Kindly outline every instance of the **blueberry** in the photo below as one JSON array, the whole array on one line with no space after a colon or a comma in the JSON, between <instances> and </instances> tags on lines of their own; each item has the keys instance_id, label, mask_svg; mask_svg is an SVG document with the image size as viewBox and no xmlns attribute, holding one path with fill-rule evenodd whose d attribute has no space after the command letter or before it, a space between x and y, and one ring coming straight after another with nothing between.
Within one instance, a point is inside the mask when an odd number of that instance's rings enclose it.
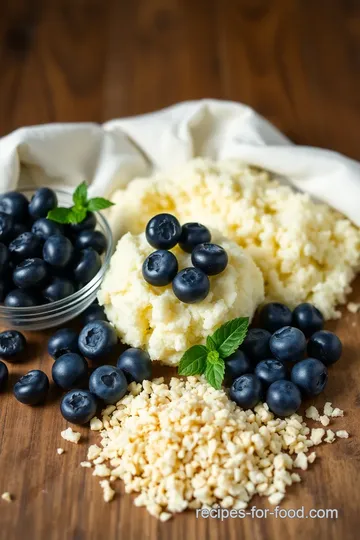
<instances>
[{"instance_id":1,"label":"blueberry","mask_svg":"<svg viewBox=\"0 0 360 540\"><path fill-rule=\"evenodd\" d=\"M52 367L52 378L57 386L65 390L69 390L75 388L82 388L87 385L88 377L88 365L85 359L78 354L71 352L62 355L56 359Z\"/></svg>"},{"instance_id":2,"label":"blueberry","mask_svg":"<svg viewBox=\"0 0 360 540\"><path fill-rule=\"evenodd\" d=\"M47 267L45 262L39 258L28 258L23 261L16 266L13 275L13 280L15 285L20 288L27 288L35 286L39 286L44 283L48 275Z\"/></svg>"},{"instance_id":3,"label":"blueberry","mask_svg":"<svg viewBox=\"0 0 360 540\"><path fill-rule=\"evenodd\" d=\"M49 388L49 381L47 376L42 370L31 370L26 375L22 376L14 386L13 392L16 399L20 402L27 405L36 405L43 402L47 395Z\"/></svg>"},{"instance_id":4,"label":"blueberry","mask_svg":"<svg viewBox=\"0 0 360 540\"><path fill-rule=\"evenodd\" d=\"M303 393L309 396L315 396L321 393L324 389L327 383L328 377L328 371L325 365L319 360L315 358L307 358L294 365L291 372L291 379L294 384L296 384Z\"/></svg>"},{"instance_id":5,"label":"blueberry","mask_svg":"<svg viewBox=\"0 0 360 540\"><path fill-rule=\"evenodd\" d=\"M107 318L105 314L104 309L103 307L98 305L99 304L92 304L83 312L81 318L83 325L85 325L91 322L98 320L102 320L107 321Z\"/></svg>"},{"instance_id":6,"label":"blueberry","mask_svg":"<svg viewBox=\"0 0 360 540\"><path fill-rule=\"evenodd\" d=\"M149 221L146 227L146 237L149 244L157 249L171 249L178 243L181 235L181 227L179 222L175 216L166 213L162 213L155 216Z\"/></svg>"},{"instance_id":7,"label":"blueberry","mask_svg":"<svg viewBox=\"0 0 360 540\"><path fill-rule=\"evenodd\" d=\"M274 357L280 361L289 361L294 362L299 360L303 357L306 347L306 339L302 331L296 328L290 326L286 326L276 331L271 337L270 342L270 350Z\"/></svg>"},{"instance_id":8,"label":"blueberry","mask_svg":"<svg viewBox=\"0 0 360 540\"><path fill-rule=\"evenodd\" d=\"M12 259L16 262L20 262L25 259L32 258L41 257L42 251L42 241L40 237L33 233L29 232L25 232L14 239L9 245L9 249Z\"/></svg>"},{"instance_id":9,"label":"blueberry","mask_svg":"<svg viewBox=\"0 0 360 540\"><path fill-rule=\"evenodd\" d=\"M324 365L328 366L336 362L340 359L342 352L342 344L339 338L332 332L324 330L314 333L308 343L307 350L309 356L319 359Z\"/></svg>"},{"instance_id":10,"label":"blueberry","mask_svg":"<svg viewBox=\"0 0 360 540\"><path fill-rule=\"evenodd\" d=\"M316 332L323 329L324 323L324 319L320 311L313 305L309 303L304 303L299 305L295 308L293 312L292 325L300 329L304 334L307 338Z\"/></svg>"},{"instance_id":11,"label":"blueberry","mask_svg":"<svg viewBox=\"0 0 360 540\"><path fill-rule=\"evenodd\" d=\"M74 277L76 281L84 285L91 281L99 271L101 267L101 260L99 254L92 248L87 248L80 251L75 263L73 270Z\"/></svg>"},{"instance_id":12,"label":"blueberry","mask_svg":"<svg viewBox=\"0 0 360 540\"><path fill-rule=\"evenodd\" d=\"M108 322L102 321L94 321L89 323L81 330L78 341L79 351L86 357L92 359L97 359L103 357L111 352L117 343L117 335L115 329Z\"/></svg>"},{"instance_id":13,"label":"blueberry","mask_svg":"<svg viewBox=\"0 0 360 540\"><path fill-rule=\"evenodd\" d=\"M3 212L0 212L0 242L5 243L12 239L11 238L13 228L14 224L14 218L10 215Z\"/></svg>"},{"instance_id":14,"label":"blueberry","mask_svg":"<svg viewBox=\"0 0 360 540\"><path fill-rule=\"evenodd\" d=\"M287 374L285 365L281 362L277 360L273 359L262 360L262 361L258 363L255 369L255 373L264 386L264 387L268 387L274 382L278 380L286 379Z\"/></svg>"},{"instance_id":15,"label":"blueberry","mask_svg":"<svg viewBox=\"0 0 360 540\"><path fill-rule=\"evenodd\" d=\"M90 392L86 390L74 389L65 394L61 401L60 408L62 416L68 421L72 423L81 425L90 421L96 415L97 404L96 397Z\"/></svg>"},{"instance_id":16,"label":"blueberry","mask_svg":"<svg viewBox=\"0 0 360 540\"><path fill-rule=\"evenodd\" d=\"M48 187L43 187L38 189L32 197L29 206L29 213L33 218L37 219L42 218L47 218L48 212L57 207L58 202L56 193Z\"/></svg>"},{"instance_id":17,"label":"blueberry","mask_svg":"<svg viewBox=\"0 0 360 540\"><path fill-rule=\"evenodd\" d=\"M7 293L4 302L5 306L14 308L21 307L33 307L39 304L38 303L36 296L30 292L20 289L15 289Z\"/></svg>"},{"instance_id":18,"label":"blueberry","mask_svg":"<svg viewBox=\"0 0 360 540\"><path fill-rule=\"evenodd\" d=\"M101 255L106 250L107 246L107 241L105 236L102 232L98 231L90 230L85 229L78 234L75 241L75 247L81 250L90 247L97 251Z\"/></svg>"},{"instance_id":19,"label":"blueberry","mask_svg":"<svg viewBox=\"0 0 360 540\"><path fill-rule=\"evenodd\" d=\"M301 395L300 391L296 385L290 381L284 380L277 380L271 384L267 391L266 398L266 402L273 413L278 416L288 416L294 414L299 408L301 404Z\"/></svg>"},{"instance_id":20,"label":"blueberry","mask_svg":"<svg viewBox=\"0 0 360 540\"><path fill-rule=\"evenodd\" d=\"M153 286L166 286L172 282L178 271L178 263L174 254L169 251L163 250L157 250L149 255L145 260L142 267L142 273L145 280Z\"/></svg>"},{"instance_id":21,"label":"blueberry","mask_svg":"<svg viewBox=\"0 0 360 540\"><path fill-rule=\"evenodd\" d=\"M288 307L283 304L275 302L265 304L260 313L260 324L262 328L264 328L273 334L277 330L286 326L291 326L292 322L292 312Z\"/></svg>"},{"instance_id":22,"label":"blueberry","mask_svg":"<svg viewBox=\"0 0 360 540\"><path fill-rule=\"evenodd\" d=\"M71 232L76 234L84 230L91 230L95 229L97 221L96 218L95 214L92 212L87 212L87 214L85 218L82 222L74 224L70 224L70 228Z\"/></svg>"},{"instance_id":23,"label":"blueberry","mask_svg":"<svg viewBox=\"0 0 360 540\"><path fill-rule=\"evenodd\" d=\"M107 404L113 404L120 400L126 393L128 384L125 376L121 369L108 365L104 365L97 368L91 375L89 381L89 387L90 391Z\"/></svg>"},{"instance_id":24,"label":"blueberry","mask_svg":"<svg viewBox=\"0 0 360 540\"><path fill-rule=\"evenodd\" d=\"M225 359L225 371L224 382L227 387L232 384L234 380L245 374L253 372L253 368L249 359L242 350L237 350L231 355Z\"/></svg>"},{"instance_id":25,"label":"blueberry","mask_svg":"<svg viewBox=\"0 0 360 540\"><path fill-rule=\"evenodd\" d=\"M262 392L262 386L260 381L254 374L250 373L251 374L245 374L236 379L231 386L229 394L231 399L236 402L238 406L242 407L244 409L248 409L254 407L261 400Z\"/></svg>"},{"instance_id":26,"label":"blueberry","mask_svg":"<svg viewBox=\"0 0 360 540\"><path fill-rule=\"evenodd\" d=\"M151 380L152 376L152 365L150 357L148 353L142 349L138 348L130 348L121 354L117 362L117 367L122 370L128 382L129 383L134 382L141 383L145 380Z\"/></svg>"},{"instance_id":27,"label":"blueberry","mask_svg":"<svg viewBox=\"0 0 360 540\"><path fill-rule=\"evenodd\" d=\"M0 333L0 357L15 362L19 360L19 357L24 350L26 346L26 340L23 334L17 331L13 330L8 330Z\"/></svg>"},{"instance_id":28,"label":"blueberry","mask_svg":"<svg viewBox=\"0 0 360 540\"><path fill-rule=\"evenodd\" d=\"M179 245L182 250L188 253L192 253L193 249L199 244L208 243L211 241L211 234L208 228L198 223L192 222L183 225L179 241Z\"/></svg>"},{"instance_id":29,"label":"blueberry","mask_svg":"<svg viewBox=\"0 0 360 540\"><path fill-rule=\"evenodd\" d=\"M41 218L36 221L32 224L31 232L35 234L45 241L50 236L63 234L64 228L61 224L55 222L49 219Z\"/></svg>"},{"instance_id":30,"label":"blueberry","mask_svg":"<svg viewBox=\"0 0 360 540\"><path fill-rule=\"evenodd\" d=\"M176 275L172 283L173 292L178 299L182 302L190 304L200 302L206 298L210 289L210 281L206 274L199 269L190 267L182 270Z\"/></svg>"},{"instance_id":31,"label":"blueberry","mask_svg":"<svg viewBox=\"0 0 360 540\"><path fill-rule=\"evenodd\" d=\"M45 242L43 249L43 258L46 262L52 266L59 267L65 267L69 262L73 254L74 249L72 244L69 239L62 235L53 235L48 238Z\"/></svg>"},{"instance_id":32,"label":"blueberry","mask_svg":"<svg viewBox=\"0 0 360 540\"><path fill-rule=\"evenodd\" d=\"M64 328L59 330L53 334L50 338L48 342L48 353L52 358L56 359L63 355L67 353L79 353L78 342L78 335L76 331L72 329L68 328Z\"/></svg>"},{"instance_id":33,"label":"blueberry","mask_svg":"<svg viewBox=\"0 0 360 540\"><path fill-rule=\"evenodd\" d=\"M197 268L198 268L208 275L215 275L224 271L228 263L228 256L225 250L220 245L209 243L203 243L195 247L192 253L191 258L192 264Z\"/></svg>"},{"instance_id":34,"label":"blueberry","mask_svg":"<svg viewBox=\"0 0 360 540\"><path fill-rule=\"evenodd\" d=\"M2 243L0 241L0 275L3 275L6 270L7 270L9 261L10 260L10 256L8 248Z\"/></svg>"},{"instance_id":35,"label":"blueberry","mask_svg":"<svg viewBox=\"0 0 360 540\"><path fill-rule=\"evenodd\" d=\"M0 196L0 211L10 215L18 222L23 222L27 220L28 216L28 201L26 197L21 193L14 191L8 192Z\"/></svg>"},{"instance_id":36,"label":"blueberry","mask_svg":"<svg viewBox=\"0 0 360 540\"><path fill-rule=\"evenodd\" d=\"M28 232L31 227L31 225L28 226L28 225L18 222L16 223L14 223L10 236L9 241L12 241L22 234L26 232Z\"/></svg>"},{"instance_id":37,"label":"blueberry","mask_svg":"<svg viewBox=\"0 0 360 540\"><path fill-rule=\"evenodd\" d=\"M50 281L42 291L43 297L50 302L54 302L66 298L71 295L76 291L73 283L69 280L65 278L59 277L53 277Z\"/></svg>"},{"instance_id":38,"label":"blueberry","mask_svg":"<svg viewBox=\"0 0 360 540\"><path fill-rule=\"evenodd\" d=\"M240 348L244 351L247 356L255 363L270 357L271 355L269 344L271 336L270 332L264 329L256 328L251 328L248 332Z\"/></svg>"},{"instance_id":39,"label":"blueberry","mask_svg":"<svg viewBox=\"0 0 360 540\"><path fill-rule=\"evenodd\" d=\"M6 364L0 361L0 391L4 390L5 387L7 383L9 375L7 366L6 365Z\"/></svg>"}]
</instances>

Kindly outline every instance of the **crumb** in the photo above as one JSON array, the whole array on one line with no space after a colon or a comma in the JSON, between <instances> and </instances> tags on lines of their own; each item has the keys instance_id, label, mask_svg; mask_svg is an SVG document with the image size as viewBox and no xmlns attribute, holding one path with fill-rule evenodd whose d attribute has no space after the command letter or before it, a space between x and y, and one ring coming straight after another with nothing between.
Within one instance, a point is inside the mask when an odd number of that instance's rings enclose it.
<instances>
[{"instance_id":1,"label":"crumb","mask_svg":"<svg viewBox=\"0 0 360 540\"><path fill-rule=\"evenodd\" d=\"M335 434L330 428L328 431L327 429L326 435L327 435L325 439L323 440L327 443L331 443L335 441Z\"/></svg>"},{"instance_id":2,"label":"crumb","mask_svg":"<svg viewBox=\"0 0 360 540\"><path fill-rule=\"evenodd\" d=\"M316 457L317 457L316 452L312 452L307 458L308 462L311 464L315 461Z\"/></svg>"},{"instance_id":3,"label":"crumb","mask_svg":"<svg viewBox=\"0 0 360 540\"><path fill-rule=\"evenodd\" d=\"M343 430L340 430L336 431L336 436L339 438L343 438L345 439L349 437L349 433L347 431Z\"/></svg>"},{"instance_id":4,"label":"crumb","mask_svg":"<svg viewBox=\"0 0 360 540\"><path fill-rule=\"evenodd\" d=\"M321 424L326 427L327 426L330 424L330 420L328 416L324 415L323 415L319 417Z\"/></svg>"},{"instance_id":5,"label":"crumb","mask_svg":"<svg viewBox=\"0 0 360 540\"><path fill-rule=\"evenodd\" d=\"M87 459L91 461L95 459L100 456L102 450L98 445L94 444L89 447L87 455Z\"/></svg>"},{"instance_id":6,"label":"crumb","mask_svg":"<svg viewBox=\"0 0 360 540\"><path fill-rule=\"evenodd\" d=\"M343 410L339 409L340 408L335 408L332 413L331 416L331 417L335 418L336 417L343 417L344 415L344 414Z\"/></svg>"},{"instance_id":7,"label":"crumb","mask_svg":"<svg viewBox=\"0 0 360 540\"><path fill-rule=\"evenodd\" d=\"M318 411L316 407L312 406L310 406L305 412L306 417L315 421L319 421L320 417L319 411Z\"/></svg>"},{"instance_id":8,"label":"crumb","mask_svg":"<svg viewBox=\"0 0 360 540\"><path fill-rule=\"evenodd\" d=\"M65 430L61 432L61 437L65 440L73 443L78 444L79 441L81 437L81 434L78 432L73 431L71 427L70 427Z\"/></svg>"},{"instance_id":9,"label":"crumb","mask_svg":"<svg viewBox=\"0 0 360 540\"><path fill-rule=\"evenodd\" d=\"M330 402L326 402L324 406L323 413L327 416L331 416L334 409L333 410L332 403Z\"/></svg>"},{"instance_id":10,"label":"crumb","mask_svg":"<svg viewBox=\"0 0 360 540\"><path fill-rule=\"evenodd\" d=\"M347 305L347 307L348 311L354 314L356 314L360 309L360 303L349 302Z\"/></svg>"},{"instance_id":11,"label":"crumb","mask_svg":"<svg viewBox=\"0 0 360 540\"><path fill-rule=\"evenodd\" d=\"M60 455L61 455L65 452L63 448L59 447L58 449L57 447L57 454Z\"/></svg>"},{"instance_id":12,"label":"crumb","mask_svg":"<svg viewBox=\"0 0 360 540\"><path fill-rule=\"evenodd\" d=\"M110 484L108 480L104 480L100 481L100 486L102 487L103 491L103 497L105 502L109 502L113 499L115 495L115 491L112 489ZM171 518L171 513L170 516Z\"/></svg>"},{"instance_id":13,"label":"crumb","mask_svg":"<svg viewBox=\"0 0 360 540\"><path fill-rule=\"evenodd\" d=\"M80 466L84 468L91 468L92 466L92 464L88 461L84 461L80 463Z\"/></svg>"},{"instance_id":14,"label":"crumb","mask_svg":"<svg viewBox=\"0 0 360 540\"><path fill-rule=\"evenodd\" d=\"M314 445L320 445L325 434L325 430L322 428L314 428L311 430L311 434L310 438Z\"/></svg>"},{"instance_id":15,"label":"crumb","mask_svg":"<svg viewBox=\"0 0 360 540\"><path fill-rule=\"evenodd\" d=\"M11 494L8 492L4 492L1 496L2 500L3 500L9 503L13 502L13 498Z\"/></svg>"},{"instance_id":16,"label":"crumb","mask_svg":"<svg viewBox=\"0 0 360 540\"><path fill-rule=\"evenodd\" d=\"M304 452L300 452L295 459L293 464L295 468L301 468L302 470L306 470L308 467L308 459Z\"/></svg>"},{"instance_id":17,"label":"crumb","mask_svg":"<svg viewBox=\"0 0 360 540\"><path fill-rule=\"evenodd\" d=\"M90 429L94 431L100 431L102 428L103 430L103 424L101 420L99 418L95 417L90 420Z\"/></svg>"}]
</instances>

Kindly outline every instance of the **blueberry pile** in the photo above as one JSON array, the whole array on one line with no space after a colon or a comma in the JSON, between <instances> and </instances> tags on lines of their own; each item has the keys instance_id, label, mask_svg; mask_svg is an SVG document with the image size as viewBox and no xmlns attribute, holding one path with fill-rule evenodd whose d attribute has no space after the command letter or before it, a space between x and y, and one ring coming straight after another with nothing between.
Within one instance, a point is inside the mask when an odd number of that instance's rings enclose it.
<instances>
[{"instance_id":1,"label":"blueberry pile","mask_svg":"<svg viewBox=\"0 0 360 540\"><path fill-rule=\"evenodd\" d=\"M266 401L271 411L279 416L289 416L299 409L303 398L319 395L324 389L328 380L328 367L340 359L342 351L342 343L333 332L323 330L324 320L319 310L309 303L300 304L292 311L281 303L269 303L261 310L259 318L261 328L250 329L240 349L225 360L225 384L230 387L230 397L240 406L246 409L254 407L259 401Z\"/></svg>"},{"instance_id":2,"label":"blueberry pile","mask_svg":"<svg viewBox=\"0 0 360 540\"><path fill-rule=\"evenodd\" d=\"M63 299L80 289L96 275L101 266L101 255L106 249L107 242L103 233L94 230L96 226L96 218L94 213L88 212L82 223L63 225L47 219L48 212L54 209L58 203L56 193L51 189L44 187L37 190L29 202L23 193L9 192L0 196L0 301L8 307L30 307Z\"/></svg>"},{"instance_id":3,"label":"blueberry pile","mask_svg":"<svg viewBox=\"0 0 360 540\"><path fill-rule=\"evenodd\" d=\"M150 245L157 249L146 258L143 264L142 271L144 279L153 286L162 287L172 283L172 288L175 295L181 302L190 304L200 302L206 298L210 290L209 276L216 275L224 271L228 263L228 257L226 252L221 246L211 243L211 235L209 230L204 226L198 223L186 223L182 227L176 217L170 214L163 213L155 216L148 223L146 229L146 238ZM170 250L178 244L183 251L191 254L191 261L193 265L178 272L178 262L175 256Z\"/></svg>"}]
</instances>

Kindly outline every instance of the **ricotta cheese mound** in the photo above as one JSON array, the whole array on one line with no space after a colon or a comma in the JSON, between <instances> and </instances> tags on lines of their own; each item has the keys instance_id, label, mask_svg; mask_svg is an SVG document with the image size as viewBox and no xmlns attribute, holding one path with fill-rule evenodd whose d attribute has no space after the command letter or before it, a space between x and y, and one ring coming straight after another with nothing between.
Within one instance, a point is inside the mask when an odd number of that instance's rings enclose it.
<instances>
[{"instance_id":1,"label":"ricotta cheese mound","mask_svg":"<svg viewBox=\"0 0 360 540\"><path fill-rule=\"evenodd\" d=\"M158 173L151 177L134 179L125 189L114 192L113 201L117 204L110 211L110 220L115 234L120 235L128 231L136 234L143 231L149 219L158 213L165 212L175 214L181 223L195 221L216 228L225 236L235 241L252 256L264 274L266 301L280 301L292 308L303 302L311 302L321 311L326 319L339 317L339 313L334 307L346 301L346 294L351 291L350 284L360 266L360 232L350 221L327 205L314 202L307 194L296 192L290 187L281 184L264 171L246 166L237 160L215 162L202 159L196 159L169 173Z\"/></svg>"},{"instance_id":2,"label":"ricotta cheese mound","mask_svg":"<svg viewBox=\"0 0 360 540\"><path fill-rule=\"evenodd\" d=\"M178 300L174 294L171 285L164 287L154 287L145 281L142 274L142 266L145 259L155 249L148 244L144 233L138 235L126 234L120 239L98 294L99 303L104 306L108 320L113 324L123 342L134 347L146 348L152 360L159 360L168 365L176 365L185 351L192 345L204 343L207 337L226 321L243 316L252 317L257 307L264 300L264 287L262 275L250 256L234 242L225 239L212 230L212 239L226 250L229 259L227 267L221 274L210 277L210 291L206 299L196 304L185 304ZM177 246L171 251L176 255L180 270L191 265L191 257Z\"/></svg>"}]
</instances>

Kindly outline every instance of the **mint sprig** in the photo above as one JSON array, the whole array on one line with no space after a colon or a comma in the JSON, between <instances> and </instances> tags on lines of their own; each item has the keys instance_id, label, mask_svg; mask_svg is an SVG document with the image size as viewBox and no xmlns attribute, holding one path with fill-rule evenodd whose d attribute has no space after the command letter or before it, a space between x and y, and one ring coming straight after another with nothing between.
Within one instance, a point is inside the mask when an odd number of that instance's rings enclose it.
<instances>
[{"instance_id":1,"label":"mint sprig","mask_svg":"<svg viewBox=\"0 0 360 540\"><path fill-rule=\"evenodd\" d=\"M204 374L207 381L216 389L220 389L224 378L225 368L225 358L234 353L244 340L248 331L249 321L249 317L240 317L227 322L220 327L213 335L207 337L206 342L206 346L202 345L197 345L193 346L185 352L179 363L178 372L180 375L187 376Z\"/></svg>"},{"instance_id":2,"label":"mint sprig","mask_svg":"<svg viewBox=\"0 0 360 540\"><path fill-rule=\"evenodd\" d=\"M74 191L72 198L74 205L68 208L62 207L58 207L48 212L47 218L56 222L64 224L73 223L71 224L81 223L86 217L88 211L99 211L108 208L114 204L105 198L97 197L88 199L88 191L86 182L82 182Z\"/></svg>"}]
</instances>

